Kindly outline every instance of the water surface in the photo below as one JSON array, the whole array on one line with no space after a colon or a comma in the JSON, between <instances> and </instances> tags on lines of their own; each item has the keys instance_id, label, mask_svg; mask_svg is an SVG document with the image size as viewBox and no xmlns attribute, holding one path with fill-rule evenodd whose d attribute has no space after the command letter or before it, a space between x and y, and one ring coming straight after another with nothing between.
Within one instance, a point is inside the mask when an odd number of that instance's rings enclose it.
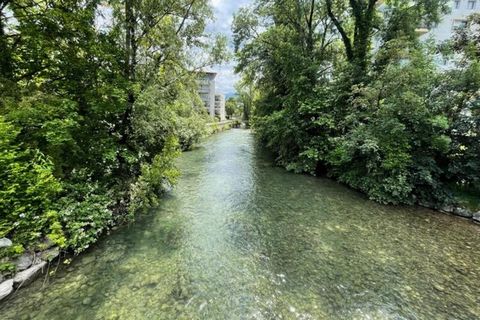
<instances>
[{"instance_id":1,"label":"water surface","mask_svg":"<svg viewBox=\"0 0 480 320\"><path fill-rule=\"evenodd\" d=\"M382 206L369 201L359 194L330 180L291 174L275 166L255 148L250 131L233 130L210 138L196 150L182 155L178 162L183 174L176 188L157 209L138 219L137 223L118 230L49 279L39 279L26 290L21 290L0 307L0 319L291 319L480 319L480 227L464 220L420 208Z\"/></svg>"}]
</instances>

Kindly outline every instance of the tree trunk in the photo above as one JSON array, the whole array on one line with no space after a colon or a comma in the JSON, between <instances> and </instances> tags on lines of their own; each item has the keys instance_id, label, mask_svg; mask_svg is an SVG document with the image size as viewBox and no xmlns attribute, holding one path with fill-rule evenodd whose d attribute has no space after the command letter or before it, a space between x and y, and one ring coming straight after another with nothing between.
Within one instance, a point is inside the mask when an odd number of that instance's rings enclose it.
<instances>
[{"instance_id":1,"label":"tree trunk","mask_svg":"<svg viewBox=\"0 0 480 320\"><path fill-rule=\"evenodd\" d=\"M5 32L5 22L3 18L4 14L3 10L9 2L7 1L0 1L0 78L12 80L13 76L12 62L11 55L11 50L10 50Z\"/></svg>"},{"instance_id":2,"label":"tree trunk","mask_svg":"<svg viewBox=\"0 0 480 320\"><path fill-rule=\"evenodd\" d=\"M372 29L374 16L377 0L368 0L367 4L363 1L355 0L350 0L350 5L355 24L354 29L353 42L343 27L342 23L338 20L333 11L333 7L332 0L327 0L327 12L340 34L345 47L346 55L347 59L352 66L353 70L353 83L360 83L365 77L368 70L368 58L369 49L372 33Z\"/></svg>"},{"instance_id":3,"label":"tree trunk","mask_svg":"<svg viewBox=\"0 0 480 320\"><path fill-rule=\"evenodd\" d=\"M133 0L125 0L125 58L124 75L128 84L127 103L122 116L120 131L120 140L119 142L123 149L123 150L127 150L131 149L130 144L130 135L132 130L131 125L131 118L135 101L135 96L132 87L135 77L136 48L135 31L135 19L133 5ZM123 154L119 153L118 156L120 174L123 176L130 174L130 169Z\"/></svg>"},{"instance_id":4,"label":"tree trunk","mask_svg":"<svg viewBox=\"0 0 480 320\"><path fill-rule=\"evenodd\" d=\"M133 0L125 0L126 34L125 41L126 39L126 45L125 77L129 84L127 103L127 106L124 114L123 121L124 131L122 135L122 142L127 143L130 130L130 119L133 109L133 105L135 101L135 98L133 90L131 86L135 80L137 45L135 37L135 32L136 28L135 23L135 16L133 10Z\"/></svg>"}]
</instances>

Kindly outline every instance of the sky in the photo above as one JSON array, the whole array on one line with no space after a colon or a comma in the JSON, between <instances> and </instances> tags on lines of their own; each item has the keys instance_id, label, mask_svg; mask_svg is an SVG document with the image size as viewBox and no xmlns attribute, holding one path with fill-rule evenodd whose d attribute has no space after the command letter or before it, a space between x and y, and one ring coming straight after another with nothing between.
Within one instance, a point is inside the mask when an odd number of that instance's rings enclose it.
<instances>
[{"instance_id":1,"label":"sky","mask_svg":"<svg viewBox=\"0 0 480 320\"><path fill-rule=\"evenodd\" d=\"M233 52L233 36L231 30L231 26L234 13L240 8L248 5L252 3L252 0L210 0L211 4L214 9L215 20L206 27L208 32L225 34L229 41L230 50ZM239 80L239 76L234 74L235 61L232 61L224 65L214 66L210 70L218 73L216 80L216 88L217 92L225 94L226 96L230 96L235 93L234 84Z\"/></svg>"}]
</instances>

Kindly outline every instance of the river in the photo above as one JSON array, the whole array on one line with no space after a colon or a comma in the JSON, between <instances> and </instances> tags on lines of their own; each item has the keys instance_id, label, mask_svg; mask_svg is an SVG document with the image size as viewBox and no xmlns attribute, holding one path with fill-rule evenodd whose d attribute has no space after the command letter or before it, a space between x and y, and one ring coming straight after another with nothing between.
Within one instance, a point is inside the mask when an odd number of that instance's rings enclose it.
<instances>
[{"instance_id":1,"label":"river","mask_svg":"<svg viewBox=\"0 0 480 320\"><path fill-rule=\"evenodd\" d=\"M136 223L123 227L102 239L97 245L49 278L40 278L26 289L22 289L0 306L1 319L262 319L480 319L480 227L468 221L420 208L383 206L367 200L364 196L330 180L292 174L274 166L255 146L251 133L246 130L233 130L211 137L193 151L184 153L177 163L183 173L178 185L159 207L138 219Z\"/></svg>"}]
</instances>

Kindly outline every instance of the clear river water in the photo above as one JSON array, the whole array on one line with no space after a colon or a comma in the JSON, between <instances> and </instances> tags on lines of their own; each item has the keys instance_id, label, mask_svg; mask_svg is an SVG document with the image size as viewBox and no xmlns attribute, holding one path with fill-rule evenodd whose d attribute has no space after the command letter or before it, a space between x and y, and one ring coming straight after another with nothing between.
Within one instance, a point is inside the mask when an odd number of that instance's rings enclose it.
<instances>
[{"instance_id":1,"label":"clear river water","mask_svg":"<svg viewBox=\"0 0 480 320\"><path fill-rule=\"evenodd\" d=\"M0 319L227 319L480 319L480 227L468 221L420 208L383 206L370 201L358 193L327 179L292 174L273 166L271 160L256 148L251 133L246 130L232 130L209 138L195 150L182 155L177 164L183 173L178 185L155 210L138 218L136 223L123 227L102 239L97 245L49 278L42 277L25 289L21 289L0 306Z\"/></svg>"}]
</instances>

